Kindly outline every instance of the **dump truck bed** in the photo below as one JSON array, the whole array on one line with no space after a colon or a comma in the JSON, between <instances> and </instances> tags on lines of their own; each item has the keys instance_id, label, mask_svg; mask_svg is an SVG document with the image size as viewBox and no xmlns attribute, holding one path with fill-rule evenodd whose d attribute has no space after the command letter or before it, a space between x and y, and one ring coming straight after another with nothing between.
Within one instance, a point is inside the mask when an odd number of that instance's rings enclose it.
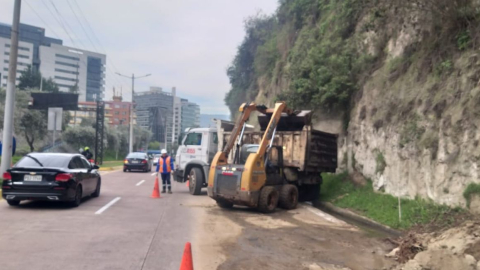
<instances>
[{"instance_id":1,"label":"dump truck bed","mask_svg":"<svg viewBox=\"0 0 480 270\"><path fill-rule=\"evenodd\" d=\"M277 131L275 137L273 145L279 146L283 146L283 152L284 166L297 168L299 171L308 172L335 172L337 167L337 135L312 129L310 125L304 125L302 130L296 131ZM243 139L243 144L259 144L264 131L245 131ZM226 131L223 135L225 142L229 139L231 133ZM233 159L233 155L230 155L230 159Z\"/></svg>"}]
</instances>

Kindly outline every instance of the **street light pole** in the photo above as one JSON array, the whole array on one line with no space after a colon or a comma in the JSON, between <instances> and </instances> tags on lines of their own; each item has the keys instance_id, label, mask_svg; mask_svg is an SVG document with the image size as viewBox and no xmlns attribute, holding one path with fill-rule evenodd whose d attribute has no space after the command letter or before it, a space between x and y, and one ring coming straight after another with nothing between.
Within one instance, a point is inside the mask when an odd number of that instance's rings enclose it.
<instances>
[{"instance_id":1,"label":"street light pole","mask_svg":"<svg viewBox=\"0 0 480 270\"><path fill-rule=\"evenodd\" d=\"M135 79L137 79L147 77L151 75L152 74L143 75L145 76L135 77L135 75L133 73L131 77L132 83L132 102L130 112L130 120L129 139L129 151L130 153L133 152L133 124L134 112L133 108L134 102L134 83ZM130 78L130 76L123 75L117 72L116 74L123 77Z\"/></svg>"},{"instance_id":2,"label":"street light pole","mask_svg":"<svg viewBox=\"0 0 480 270\"><path fill-rule=\"evenodd\" d=\"M9 69L7 85L5 106L4 113L3 140L1 165L0 168L0 175L7 171L11 165L12 157L12 150L14 110L15 100L16 77L17 65L18 45L19 27L21 4L21 0L15 0L14 8L13 21L11 33L11 44L9 62Z\"/></svg>"}]
</instances>

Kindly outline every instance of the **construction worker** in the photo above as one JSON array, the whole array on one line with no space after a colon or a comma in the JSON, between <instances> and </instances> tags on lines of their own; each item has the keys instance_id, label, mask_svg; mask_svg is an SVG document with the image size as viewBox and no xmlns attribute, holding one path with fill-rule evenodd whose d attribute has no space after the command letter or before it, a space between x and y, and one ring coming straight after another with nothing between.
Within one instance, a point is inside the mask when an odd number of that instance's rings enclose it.
<instances>
[{"instance_id":1,"label":"construction worker","mask_svg":"<svg viewBox=\"0 0 480 270\"><path fill-rule=\"evenodd\" d=\"M88 160L92 159L93 155L90 151L89 148L90 147L85 147L83 152L81 154Z\"/></svg>"},{"instance_id":2,"label":"construction worker","mask_svg":"<svg viewBox=\"0 0 480 270\"><path fill-rule=\"evenodd\" d=\"M168 193L170 194L172 193L171 188L171 184L170 177L171 179L171 174L174 170L174 165L172 160L170 156L168 156L166 149L162 149L161 152L161 156L158 161L156 171L160 173L162 180L163 188L161 193L165 193L167 188L168 188Z\"/></svg>"}]
</instances>

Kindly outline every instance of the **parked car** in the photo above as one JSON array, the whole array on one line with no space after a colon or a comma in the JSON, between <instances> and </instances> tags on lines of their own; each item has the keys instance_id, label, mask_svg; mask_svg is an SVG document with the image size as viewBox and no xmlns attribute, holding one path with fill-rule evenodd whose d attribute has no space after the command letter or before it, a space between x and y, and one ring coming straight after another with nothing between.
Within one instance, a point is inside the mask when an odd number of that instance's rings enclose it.
<instances>
[{"instance_id":1,"label":"parked car","mask_svg":"<svg viewBox=\"0 0 480 270\"><path fill-rule=\"evenodd\" d=\"M89 196L96 197L100 196L101 182L101 178L98 172L98 166L90 164L82 155L78 154L50 153L32 153L25 156L3 175L4 180L2 186L3 192L2 197L6 199L9 205L14 206L19 205L22 200L69 201L75 207L80 205L82 198Z\"/></svg>"},{"instance_id":2,"label":"parked car","mask_svg":"<svg viewBox=\"0 0 480 270\"><path fill-rule=\"evenodd\" d=\"M160 159L161 155L154 155L153 158L153 166L157 166L157 165L159 161L159 157Z\"/></svg>"},{"instance_id":3,"label":"parked car","mask_svg":"<svg viewBox=\"0 0 480 270\"><path fill-rule=\"evenodd\" d=\"M124 165L123 170L125 172L127 171L138 170L142 171L147 172L152 170L152 158L149 157L146 153L140 152L134 152L129 154L128 154L124 161Z\"/></svg>"}]
</instances>

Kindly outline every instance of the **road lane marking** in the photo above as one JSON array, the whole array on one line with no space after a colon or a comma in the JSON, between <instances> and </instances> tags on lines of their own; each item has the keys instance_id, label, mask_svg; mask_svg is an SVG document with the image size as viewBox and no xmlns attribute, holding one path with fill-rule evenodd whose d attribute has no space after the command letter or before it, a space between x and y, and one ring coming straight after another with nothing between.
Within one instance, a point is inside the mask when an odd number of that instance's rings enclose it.
<instances>
[{"instance_id":1,"label":"road lane marking","mask_svg":"<svg viewBox=\"0 0 480 270\"><path fill-rule=\"evenodd\" d=\"M154 176L158 173L154 172L156 173L152 173L151 176Z\"/></svg>"},{"instance_id":2,"label":"road lane marking","mask_svg":"<svg viewBox=\"0 0 480 270\"><path fill-rule=\"evenodd\" d=\"M121 199L121 197L117 197L111 201L103 207L96 212L94 213L97 215L101 214L111 206Z\"/></svg>"},{"instance_id":3,"label":"road lane marking","mask_svg":"<svg viewBox=\"0 0 480 270\"><path fill-rule=\"evenodd\" d=\"M145 182L145 180L142 180L135 185L138 186L139 186Z\"/></svg>"}]
</instances>

